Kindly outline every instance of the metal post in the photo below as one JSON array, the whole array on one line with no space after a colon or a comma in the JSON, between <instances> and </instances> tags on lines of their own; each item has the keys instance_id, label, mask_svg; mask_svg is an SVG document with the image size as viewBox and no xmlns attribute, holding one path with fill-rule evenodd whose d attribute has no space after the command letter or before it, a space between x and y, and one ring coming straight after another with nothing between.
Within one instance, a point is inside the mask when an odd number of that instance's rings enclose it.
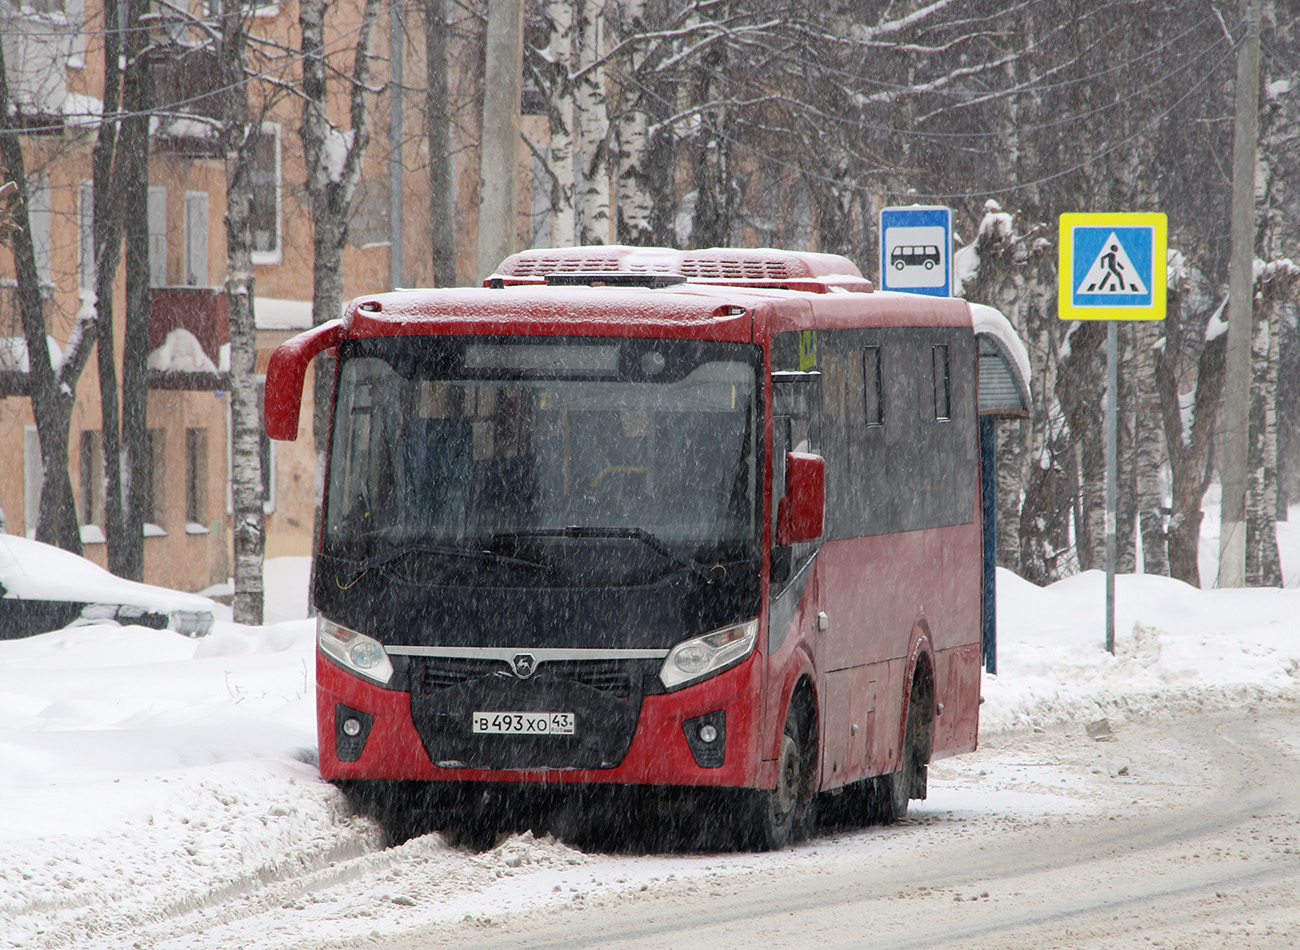
<instances>
[{"instance_id":1,"label":"metal post","mask_svg":"<svg viewBox=\"0 0 1300 950\"><path fill-rule=\"evenodd\" d=\"M982 623L982 642L985 671L993 675L997 674L996 614L997 506L997 417L990 415L979 416L981 472L981 501L983 536L983 579L984 601Z\"/></svg>"},{"instance_id":2,"label":"metal post","mask_svg":"<svg viewBox=\"0 0 1300 950\"><path fill-rule=\"evenodd\" d=\"M517 242L517 186L520 138L520 104L522 73L524 6L523 0L488 0L484 82L483 119L480 150L481 189L478 222L478 274L480 278L490 275L498 264L515 251Z\"/></svg>"},{"instance_id":3,"label":"metal post","mask_svg":"<svg viewBox=\"0 0 1300 950\"><path fill-rule=\"evenodd\" d=\"M1250 385L1254 282L1253 270L1256 230L1255 195L1259 66L1259 0L1243 0L1242 8L1246 16L1246 33L1239 52L1236 85L1236 113L1234 137L1228 336L1225 372L1220 450L1220 475L1222 488L1218 588L1232 588L1245 586L1247 463L1249 432Z\"/></svg>"},{"instance_id":4,"label":"metal post","mask_svg":"<svg viewBox=\"0 0 1300 950\"><path fill-rule=\"evenodd\" d=\"M405 285L403 274L404 185L402 155L404 128L403 102L404 70L404 39L403 8L401 2L394 2L390 12L391 38L391 77L390 102L391 106L389 136L390 155L390 285L394 289Z\"/></svg>"},{"instance_id":5,"label":"metal post","mask_svg":"<svg viewBox=\"0 0 1300 950\"><path fill-rule=\"evenodd\" d=\"M1107 320L1107 385L1106 408L1106 510L1105 514L1106 574L1106 650L1113 655L1115 651L1115 592L1117 477L1117 415L1118 353L1117 320Z\"/></svg>"}]
</instances>

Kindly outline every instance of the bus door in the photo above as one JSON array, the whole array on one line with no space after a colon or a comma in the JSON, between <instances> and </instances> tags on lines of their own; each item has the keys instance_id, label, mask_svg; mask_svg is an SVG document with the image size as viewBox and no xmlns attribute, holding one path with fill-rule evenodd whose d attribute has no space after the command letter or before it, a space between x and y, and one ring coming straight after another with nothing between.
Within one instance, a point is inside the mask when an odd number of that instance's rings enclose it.
<instances>
[{"instance_id":1,"label":"bus door","mask_svg":"<svg viewBox=\"0 0 1300 950\"><path fill-rule=\"evenodd\" d=\"M779 688L788 655L783 653L775 666L772 659L793 641L806 640L816 658L819 644L818 616L822 607L815 562L821 541L782 545L778 543L778 514L781 500L785 497L787 452L804 452L816 454L821 453L820 406L821 374L815 371L774 371L773 377L772 499L773 507L769 536L771 559L768 652L770 681L774 687L766 709L765 733L768 738L781 729L785 710Z\"/></svg>"}]
</instances>

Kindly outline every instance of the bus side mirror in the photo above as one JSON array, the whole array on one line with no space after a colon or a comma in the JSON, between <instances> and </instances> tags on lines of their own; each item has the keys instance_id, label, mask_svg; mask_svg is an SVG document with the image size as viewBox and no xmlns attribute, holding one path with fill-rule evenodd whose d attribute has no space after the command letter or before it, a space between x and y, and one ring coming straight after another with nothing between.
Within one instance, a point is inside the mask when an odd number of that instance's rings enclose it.
<instances>
[{"instance_id":1,"label":"bus side mirror","mask_svg":"<svg viewBox=\"0 0 1300 950\"><path fill-rule=\"evenodd\" d=\"M778 505L777 544L782 545L814 541L822 538L824 523L825 482L825 461L820 455L792 451L786 455L786 493Z\"/></svg>"},{"instance_id":2,"label":"bus side mirror","mask_svg":"<svg viewBox=\"0 0 1300 950\"><path fill-rule=\"evenodd\" d=\"M269 438L281 441L294 441L297 437L304 381L307 369L314 357L325 350L337 345L343 336L343 320L337 319L325 323L297 335L279 346L272 354L267 367L265 389L265 428Z\"/></svg>"}]
</instances>

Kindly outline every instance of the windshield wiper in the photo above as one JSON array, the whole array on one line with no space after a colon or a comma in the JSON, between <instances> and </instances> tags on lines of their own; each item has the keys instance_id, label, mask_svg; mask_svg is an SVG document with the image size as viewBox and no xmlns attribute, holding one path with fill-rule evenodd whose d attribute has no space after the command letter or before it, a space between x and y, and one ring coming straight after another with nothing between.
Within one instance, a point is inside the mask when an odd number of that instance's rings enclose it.
<instances>
[{"instance_id":1,"label":"windshield wiper","mask_svg":"<svg viewBox=\"0 0 1300 950\"><path fill-rule=\"evenodd\" d=\"M524 537L550 537L616 539L625 538L639 540L657 553L699 576L707 583L712 584L715 579L710 570L694 559L678 553L656 535L639 527L569 526L561 528L526 530L494 534L494 540Z\"/></svg>"},{"instance_id":2,"label":"windshield wiper","mask_svg":"<svg viewBox=\"0 0 1300 950\"><path fill-rule=\"evenodd\" d=\"M381 554L355 562L355 575L347 582L338 582L341 589L350 588L370 570L381 569L393 561L413 554L470 559L527 568L554 571L556 566L548 563L516 557L484 549L472 549L418 542L414 542L395 547Z\"/></svg>"}]
</instances>

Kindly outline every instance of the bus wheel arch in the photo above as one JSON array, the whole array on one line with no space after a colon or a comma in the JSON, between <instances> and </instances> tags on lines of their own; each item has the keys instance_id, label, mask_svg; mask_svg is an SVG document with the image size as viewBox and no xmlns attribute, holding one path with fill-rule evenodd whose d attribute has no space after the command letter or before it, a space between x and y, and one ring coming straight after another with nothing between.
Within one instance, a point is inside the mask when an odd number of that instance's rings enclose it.
<instances>
[{"instance_id":1,"label":"bus wheel arch","mask_svg":"<svg viewBox=\"0 0 1300 950\"><path fill-rule=\"evenodd\" d=\"M921 650L916 657L910 683L907 704L907 716L903 730L903 748L912 751L911 778L909 785L909 797L913 799L925 799L927 791L928 765L932 755L936 714L936 694L935 666L932 654L927 650Z\"/></svg>"},{"instance_id":2,"label":"bus wheel arch","mask_svg":"<svg viewBox=\"0 0 1300 950\"><path fill-rule=\"evenodd\" d=\"M903 700L903 721L899 733L900 751L897 770L870 780L868 790L868 819L882 823L890 823L906 817L910 800L927 797L928 767L933 746L935 710L935 684L933 659L927 650L918 649L914 652Z\"/></svg>"},{"instance_id":3,"label":"bus wheel arch","mask_svg":"<svg viewBox=\"0 0 1300 950\"><path fill-rule=\"evenodd\" d=\"M792 840L806 835L815 821L815 795L820 757L817 706L811 678L805 674L796 683L787 707L778 753L776 781L773 789L762 789L748 793L750 807L739 810L744 817L740 838L756 850L779 850Z\"/></svg>"}]
</instances>

